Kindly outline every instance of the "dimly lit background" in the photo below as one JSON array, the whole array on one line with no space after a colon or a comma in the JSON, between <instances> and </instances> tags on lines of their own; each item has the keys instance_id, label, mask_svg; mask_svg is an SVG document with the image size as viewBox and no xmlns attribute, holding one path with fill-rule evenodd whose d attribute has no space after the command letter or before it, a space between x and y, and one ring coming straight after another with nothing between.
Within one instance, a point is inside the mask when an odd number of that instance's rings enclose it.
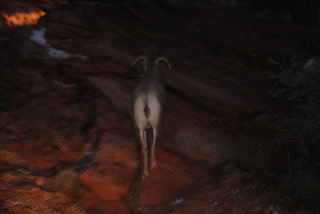
<instances>
[{"instance_id":1,"label":"dimly lit background","mask_svg":"<svg viewBox=\"0 0 320 214\"><path fill-rule=\"evenodd\" d=\"M206 214L223 213L319 213L320 167L319 154L320 62L319 0L277 0L212 0L192 1L182 0L64 1L1 0L0 7L0 213L156 213ZM149 172L149 176L142 180L140 146L128 113L128 105L134 89L139 83L143 75L142 62L131 69L132 62L140 55L146 56L151 64L158 56L166 56L172 67L171 71L161 63L157 74L166 87L166 98L160 132L156 146L157 167Z\"/></svg>"}]
</instances>

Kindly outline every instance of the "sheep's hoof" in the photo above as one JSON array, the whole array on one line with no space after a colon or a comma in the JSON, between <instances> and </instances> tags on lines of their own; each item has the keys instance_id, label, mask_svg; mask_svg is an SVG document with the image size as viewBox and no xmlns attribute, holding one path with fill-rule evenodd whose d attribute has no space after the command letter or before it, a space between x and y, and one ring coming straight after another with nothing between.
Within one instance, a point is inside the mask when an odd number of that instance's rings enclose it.
<instances>
[{"instance_id":1,"label":"sheep's hoof","mask_svg":"<svg viewBox=\"0 0 320 214\"><path fill-rule=\"evenodd\" d=\"M148 171L149 170L145 169L142 175L142 179L145 179L148 175Z\"/></svg>"},{"instance_id":2,"label":"sheep's hoof","mask_svg":"<svg viewBox=\"0 0 320 214\"><path fill-rule=\"evenodd\" d=\"M156 160L152 160L151 164L150 165L151 170L153 170L156 166Z\"/></svg>"}]
</instances>

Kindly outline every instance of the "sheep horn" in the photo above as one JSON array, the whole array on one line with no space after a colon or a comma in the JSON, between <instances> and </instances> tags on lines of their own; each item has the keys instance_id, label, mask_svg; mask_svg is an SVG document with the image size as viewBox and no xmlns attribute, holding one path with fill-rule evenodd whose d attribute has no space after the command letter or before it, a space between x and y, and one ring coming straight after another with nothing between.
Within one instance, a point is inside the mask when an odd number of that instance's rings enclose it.
<instances>
[{"instance_id":1,"label":"sheep horn","mask_svg":"<svg viewBox=\"0 0 320 214\"><path fill-rule=\"evenodd\" d=\"M147 64L148 60L147 59L144 55L140 55L140 56L136 58L132 64L131 68L133 68L136 63L141 60L143 60L143 63L144 71L148 70L147 69Z\"/></svg>"},{"instance_id":2,"label":"sheep horn","mask_svg":"<svg viewBox=\"0 0 320 214\"><path fill-rule=\"evenodd\" d=\"M159 62L162 61L166 63L169 68L170 69L171 69L171 65L166 57L162 56L157 58L156 57L155 64L155 69L157 69L159 65Z\"/></svg>"}]
</instances>

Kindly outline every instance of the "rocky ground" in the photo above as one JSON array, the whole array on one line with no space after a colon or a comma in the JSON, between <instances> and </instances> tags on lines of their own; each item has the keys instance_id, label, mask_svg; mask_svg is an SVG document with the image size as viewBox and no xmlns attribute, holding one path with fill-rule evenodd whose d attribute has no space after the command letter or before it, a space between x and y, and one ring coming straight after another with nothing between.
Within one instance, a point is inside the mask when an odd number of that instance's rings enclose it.
<instances>
[{"instance_id":1,"label":"rocky ground","mask_svg":"<svg viewBox=\"0 0 320 214\"><path fill-rule=\"evenodd\" d=\"M251 13L217 4L209 3L185 4L157 3L153 1L125 1L121 3L77 2L71 5L63 1L43 1L36 3L25 1L8 1L0 13L16 8L43 9L46 13L35 26L7 27L3 17L1 31L1 65L0 176L1 187L0 202L1 213L186 213L288 213L290 199L279 187L275 180L267 179L267 175L275 171L288 170L287 152L275 146L277 129L274 115L285 109L283 102L272 99L265 94L274 86L268 75L277 73L280 67L288 65L293 56L302 64L319 52L320 29L316 27L297 25L285 16L270 17L262 13ZM127 109L130 97L143 72L140 68L130 69L132 61L141 54L152 60L161 55L166 56L172 65L172 71L161 65L160 74L164 80L167 91L164 115L157 144L157 166L145 180L141 179L140 150Z\"/></svg>"}]
</instances>

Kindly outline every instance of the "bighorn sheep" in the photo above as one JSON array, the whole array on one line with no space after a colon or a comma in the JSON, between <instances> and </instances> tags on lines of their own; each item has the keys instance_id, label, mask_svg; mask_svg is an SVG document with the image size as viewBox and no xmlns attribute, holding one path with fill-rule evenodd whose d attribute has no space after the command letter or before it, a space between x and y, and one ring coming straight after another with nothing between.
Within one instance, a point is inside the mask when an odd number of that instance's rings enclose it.
<instances>
[{"instance_id":1,"label":"bighorn sheep","mask_svg":"<svg viewBox=\"0 0 320 214\"><path fill-rule=\"evenodd\" d=\"M157 58L154 63L154 68L148 66L148 59L142 55L136 58L131 67L132 69L135 65L135 64L141 60L143 61L144 76L141 83L138 86L133 93L133 96L129 106L129 113L132 119L138 141L141 143L141 152L143 160L143 169L142 178L144 179L148 174L148 154L147 133L147 129L152 128L153 134L153 139L151 147L151 170L156 166L155 152L155 148L156 140L160 125L162 115L163 105L163 100L165 96L165 90L163 86L159 81L157 77L157 70L161 61L165 62L171 70L171 66L169 62L166 58L162 56Z\"/></svg>"}]
</instances>

